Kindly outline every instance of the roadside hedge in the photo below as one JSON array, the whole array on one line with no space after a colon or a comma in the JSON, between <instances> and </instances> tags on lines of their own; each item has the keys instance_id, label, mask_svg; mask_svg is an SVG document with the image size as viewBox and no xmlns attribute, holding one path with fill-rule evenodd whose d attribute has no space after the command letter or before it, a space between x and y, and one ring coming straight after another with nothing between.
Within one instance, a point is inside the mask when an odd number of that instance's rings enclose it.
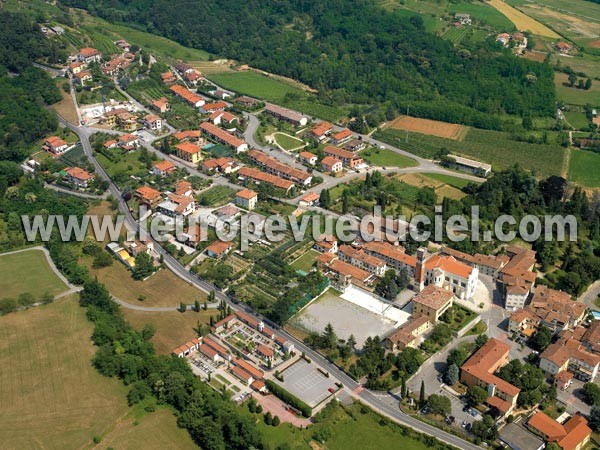
<instances>
[{"instance_id":1,"label":"roadside hedge","mask_svg":"<svg viewBox=\"0 0 600 450\"><path fill-rule=\"evenodd\" d=\"M265 380L265 383L270 392L283 401L296 408L301 411L304 416L308 418L312 416L312 408L307 404L271 380Z\"/></svg>"}]
</instances>

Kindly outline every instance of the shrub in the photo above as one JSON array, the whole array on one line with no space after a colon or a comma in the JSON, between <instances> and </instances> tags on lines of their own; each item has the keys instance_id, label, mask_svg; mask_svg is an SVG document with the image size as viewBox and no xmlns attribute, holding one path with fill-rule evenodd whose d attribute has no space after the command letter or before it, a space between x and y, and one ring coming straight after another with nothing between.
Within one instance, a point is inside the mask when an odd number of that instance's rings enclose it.
<instances>
[{"instance_id":1,"label":"shrub","mask_svg":"<svg viewBox=\"0 0 600 450\"><path fill-rule=\"evenodd\" d=\"M270 392L283 401L298 409L304 416L308 418L312 415L312 408L304 402L293 395L271 380L266 380L266 385Z\"/></svg>"}]
</instances>

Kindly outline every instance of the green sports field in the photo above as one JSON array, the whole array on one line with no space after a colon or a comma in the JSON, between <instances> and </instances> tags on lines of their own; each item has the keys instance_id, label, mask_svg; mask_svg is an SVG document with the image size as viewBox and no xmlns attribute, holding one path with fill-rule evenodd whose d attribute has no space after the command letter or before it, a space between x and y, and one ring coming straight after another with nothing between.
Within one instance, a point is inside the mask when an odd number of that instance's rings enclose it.
<instances>
[{"instance_id":1,"label":"green sports field","mask_svg":"<svg viewBox=\"0 0 600 450\"><path fill-rule=\"evenodd\" d=\"M2 273L2 277L0 277L0 297L16 297L20 294L25 293L29 293L37 298L47 292L53 295L56 295L69 289L58 277L52 270L44 254L41 250L31 250L18 253L0 255L0 273Z\"/></svg>"}]
</instances>

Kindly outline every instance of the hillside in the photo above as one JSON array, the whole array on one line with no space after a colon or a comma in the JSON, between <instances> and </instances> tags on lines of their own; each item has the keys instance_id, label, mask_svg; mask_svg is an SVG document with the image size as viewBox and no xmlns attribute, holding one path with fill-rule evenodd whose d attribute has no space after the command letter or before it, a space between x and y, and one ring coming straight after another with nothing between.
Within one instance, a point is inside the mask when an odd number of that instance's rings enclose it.
<instances>
[{"instance_id":1,"label":"hillside","mask_svg":"<svg viewBox=\"0 0 600 450\"><path fill-rule=\"evenodd\" d=\"M500 120L490 115L504 113L513 114L552 115L555 98L551 67L534 62L515 58L507 52L502 52L493 41L477 42L467 49L457 49L449 42L427 31L420 15L409 16L386 10L370 0L338 0L290 2L231 1L225 4L211 0L199 3L197 9L188 1L134 0L130 2L108 1L64 0L71 6L83 7L112 22L135 22L149 31L168 37L190 47L202 48L215 55L222 55L259 68L296 79L315 88L332 104L385 104L389 115L411 104L419 105L421 116L435 115L439 119L493 129L501 127ZM445 111L443 118L437 116L441 108Z\"/></svg>"}]
</instances>

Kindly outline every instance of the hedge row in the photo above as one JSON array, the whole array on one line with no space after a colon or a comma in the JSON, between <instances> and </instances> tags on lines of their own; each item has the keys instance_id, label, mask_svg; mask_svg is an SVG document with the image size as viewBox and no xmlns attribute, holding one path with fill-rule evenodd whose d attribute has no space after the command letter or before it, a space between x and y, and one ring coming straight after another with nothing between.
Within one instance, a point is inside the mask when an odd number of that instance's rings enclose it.
<instances>
[{"instance_id":1,"label":"hedge row","mask_svg":"<svg viewBox=\"0 0 600 450\"><path fill-rule=\"evenodd\" d=\"M301 411L303 415L308 418L312 416L312 408L307 404L293 395L271 380L265 380L266 385L270 392L286 403L296 408Z\"/></svg>"}]
</instances>

